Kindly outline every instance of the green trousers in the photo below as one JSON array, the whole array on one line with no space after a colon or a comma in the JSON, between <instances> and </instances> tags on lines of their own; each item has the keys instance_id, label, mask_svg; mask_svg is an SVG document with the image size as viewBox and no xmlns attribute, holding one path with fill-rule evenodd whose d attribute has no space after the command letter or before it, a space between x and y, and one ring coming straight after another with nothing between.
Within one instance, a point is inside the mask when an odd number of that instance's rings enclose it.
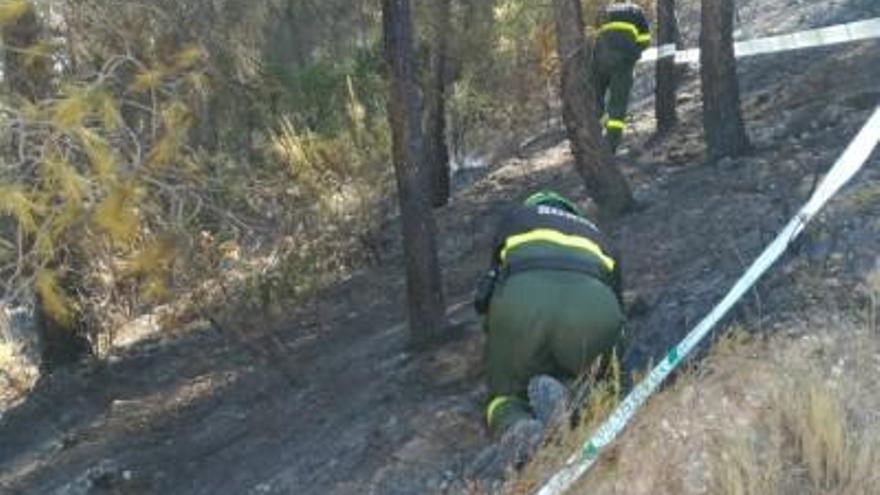
<instances>
[{"instance_id":1,"label":"green trousers","mask_svg":"<svg viewBox=\"0 0 880 495\"><path fill-rule=\"evenodd\" d=\"M529 380L536 375L546 374L564 381L573 379L585 371L601 356L609 356L615 348L622 344L624 317L613 291L593 277L577 273L546 270L535 270L517 274L499 283L495 290L486 322L488 335L486 350L487 379L491 401L487 410L487 421L494 432L501 432L514 423L531 415L526 395Z\"/></svg>"},{"instance_id":2,"label":"green trousers","mask_svg":"<svg viewBox=\"0 0 880 495\"><path fill-rule=\"evenodd\" d=\"M597 111L600 119L605 119L605 135L612 149L616 150L622 139L629 100L634 80L633 71L639 56L622 50L616 50L600 41L596 47L593 66L593 77L597 100Z\"/></svg>"}]
</instances>

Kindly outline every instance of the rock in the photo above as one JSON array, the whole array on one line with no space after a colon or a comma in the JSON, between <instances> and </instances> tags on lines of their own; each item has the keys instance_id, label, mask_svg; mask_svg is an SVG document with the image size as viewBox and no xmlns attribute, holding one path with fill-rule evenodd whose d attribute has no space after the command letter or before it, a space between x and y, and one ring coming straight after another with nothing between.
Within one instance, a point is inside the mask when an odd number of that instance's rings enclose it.
<instances>
[{"instance_id":1,"label":"rock","mask_svg":"<svg viewBox=\"0 0 880 495\"><path fill-rule=\"evenodd\" d=\"M270 483L260 483L254 487L254 492L259 494L266 493L270 493L272 488Z\"/></svg>"}]
</instances>

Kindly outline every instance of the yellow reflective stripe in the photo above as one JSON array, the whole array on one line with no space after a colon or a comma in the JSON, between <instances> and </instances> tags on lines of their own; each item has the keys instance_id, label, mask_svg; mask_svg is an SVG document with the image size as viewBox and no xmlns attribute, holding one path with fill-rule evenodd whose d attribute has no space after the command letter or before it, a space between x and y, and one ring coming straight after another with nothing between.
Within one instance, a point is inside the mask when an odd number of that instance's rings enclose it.
<instances>
[{"instance_id":1,"label":"yellow reflective stripe","mask_svg":"<svg viewBox=\"0 0 880 495\"><path fill-rule=\"evenodd\" d=\"M611 129L619 129L621 130L625 128L625 121L616 119L610 119L605 123L606 128Z\"/></svg>"},{"instance_id":2,"label":"yellow reflective stripe","mask_svg":"<svg viewBox=\"0 0 880 495\"><path fill-rule=\"evenodd\" d=\"M512 249L526 243L538 241L544 241L568 247L581 249L597 256L608 270L613 270L615 266L615 260L604 253L598 244L588 239L583 237L564 234L558 231L550 229L536 229L526 233L515 235L506 239L505 244L500 254L501 262L505 261L508 252Z\"/></svg>"},{"instance_id":3,"label":"yellow reflective stripe","mask_svg":"<svg viewBox=\"0 0 880 495\"><path fill-rule=\"evenodd\" d=\"M638 44L650 44L651 38L650 32L640 32L637 26L631 23L619 21L603 24L599 29L599 33L603 33L609 31L622 31L631 34Z\"/></svg>"},{"instance_id":4,"label":"yellow reflective stripe","mask_svg":"<svg viewBox=\"0 0 880 495\"><path fill-rule=\"evenodd\" d=\"M491 428L493 421L494 415L498 408L507 403L512 401L519 400L513 396L497 396L491 401L487 407L486 412L486 417L487 423Z\"/></svg>"},{"instance_id":5,"label":"yellow reflective stripe","mask_svg":"<svg viewBox=\"0 0 880 495\"><path fill-rule=\"evenodd\" d=\"M617 21L611 22L602 25L599 30L599 34L608 31L624 31L630 33L634 38L638 38L639 34L639 31L636 25L626 22Z\"/></svg>"}]
</instances>

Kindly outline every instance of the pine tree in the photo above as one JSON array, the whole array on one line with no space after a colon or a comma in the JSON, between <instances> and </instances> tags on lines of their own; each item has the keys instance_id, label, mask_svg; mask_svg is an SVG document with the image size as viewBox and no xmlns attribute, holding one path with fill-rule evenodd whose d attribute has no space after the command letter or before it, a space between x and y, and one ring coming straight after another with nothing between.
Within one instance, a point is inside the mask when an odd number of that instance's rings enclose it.
<instances>
[{"instance_id":1,"label":"pine tree","mask_svg":"<svg viewBox=\"0 0 880 495\"><path fill-rule=\"evenodd\" d=\"M701 78L703 97L703 122L706 138L708 159L714 160L727 156L731 157L741 155L749 151L751 147L742 118L740 103L740 96L733 42L734 0L702 0L702 21L700 39Z\"/></svg>"},{"instance_id":2,"label":"pine tree","mask_svg":"<svg viewBox=\"0 0 880 495\"><path fill-rule=\"evenodd\" d=\"M427 175L422 159L424 155L420 123L417 91L413 67L413 41L410 5L409 0L382 0L385 56L387 61L390 90L388 102L388 116L393 138L393 156L403 227L403 240L406 263L409 325L413 343L418 346L424 346L439 337L445 326L445 308L435 238L435 223L429 200L424 193Z\"/></svg>"},{"instance_id":3,"label":"pine tree","mask_svg":"<svg viewBox=\"0 0 880 495\"><path fill-rule=\"evenodd\" d=\"M657 122L657 134L662 135L667 133L675 127L678 120L676 104L676 95L678 83L678 76L674 57L667 57L657 61L656 69L655 106L655 114ZM677 20L675 9L675 0L657 0L657 23L658 45L663 46L669 44L679 45L679 36Z\"/></svg>"},{"instance_id":4,"label":"pine tree","mask_svg":"<svg viewBox=\"0 0 880 495\"><path fill-rule=\"evenodd\" d=\"M446 136L446 114L447 82L449 71L448 59L451 9L451 0L431 0L431 39L430 70L425 92L426 107L425 126L425 161L430 174L429 187L432 205L439 208L448 202L450 195L450 160Z\"/></svg>"}]
</instances>

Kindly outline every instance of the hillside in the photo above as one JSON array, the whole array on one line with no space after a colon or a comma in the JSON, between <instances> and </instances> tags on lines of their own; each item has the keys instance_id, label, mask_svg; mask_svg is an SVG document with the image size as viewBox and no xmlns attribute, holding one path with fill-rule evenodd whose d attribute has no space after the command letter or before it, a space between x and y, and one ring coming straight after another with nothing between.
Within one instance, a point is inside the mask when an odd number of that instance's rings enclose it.
<instances>
[{"instance_id":1,"label":"hillside","mask_svg":"<svg viewBox=\"0 0 880 495\"><path fill-rule=\"evenodd\" d=\"M478 493L500 488L494 473L482 473L476 460L491 442L482 424L482 331L470 305L472 284L487 262L492 225L501 211L534 188L549 187L583 200L567 144L550 133L534 145L488 165L438 213L439 241L451 323L446 340L435 350L416 354L409 349L404 324L404 278L396 224L382 232L379 265L357 271L267 328L259 317L239 329L206 325L173 338L154 337L122 350L105 363L94 363L42 378L26 400L0 418L0 492L12 494L368 494ZM876 425L880 393L870 374L880 363L877 311L880 290L880 156L876 156L724 325L756 336L726 341L656 398L581 489L585 493L876 493L880 481L868 467L880 454ZM680 96L682 125L662 142L650 142L653 112L646 101L634 111L635 128L621 161L643 208L606 228L621 249L633 343L624 361L628 370L642 369L674 343L714 304L807 197L816 178L828 169L880 101L880 41L747 59L739 65L745 116L756 150L745 158L704 164L697 72L689 71ZM880 6L872 0L789 2L743 0L740 21L749 37L880 15ZM551 447L508 488L522 494L567 453ZM680 2L682 23L696 27L694 0ZM833 431L811 448L817 422ZM248 348L234 337L242 333L254 336ZM250 348L272 348L273 352L255 356Z\"/></svg>"}]
</instances>

